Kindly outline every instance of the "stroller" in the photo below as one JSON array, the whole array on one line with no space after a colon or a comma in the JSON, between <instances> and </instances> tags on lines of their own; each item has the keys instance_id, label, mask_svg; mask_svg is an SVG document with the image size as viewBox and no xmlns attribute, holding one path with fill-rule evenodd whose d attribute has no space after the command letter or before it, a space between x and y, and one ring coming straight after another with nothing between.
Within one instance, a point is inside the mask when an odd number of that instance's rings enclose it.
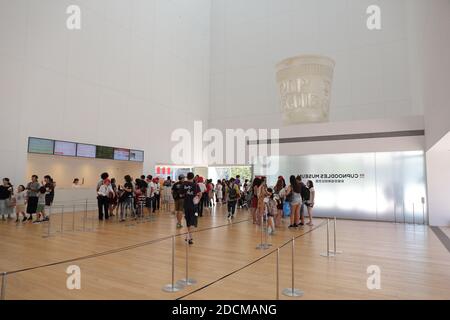
<instances>
[{"instance_id":1,"label":"stroller","mask_svg":"<svg viewBox=\"0 0 450 320\"><path fill-rule=\"evenodd\" d=\"M244 209L248 210L250 206L251 196L251 195L249 192L245 191L241 194L243 195L239 198L238 205L240 209Z\"/></svg>"}]
</instances>

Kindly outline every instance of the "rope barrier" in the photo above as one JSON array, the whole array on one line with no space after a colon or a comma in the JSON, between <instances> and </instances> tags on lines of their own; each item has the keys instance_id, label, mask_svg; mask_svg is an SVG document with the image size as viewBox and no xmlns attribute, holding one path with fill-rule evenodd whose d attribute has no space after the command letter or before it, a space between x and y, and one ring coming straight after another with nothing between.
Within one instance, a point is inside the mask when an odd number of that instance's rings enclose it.
<instances>
[{"instance_id":1,"label":"rope barrier","mask_svg":"<svg viewBox=\"0 0 450 320\"><path fill-rule=\"evenodd\" d=\"M187 234L190 232L185 232L160 238L151 240L136 244L120 248L110 250L102 252L75 258L65 260L47 264L33 267L25 268L8 272L4 272L5 276L6 275L14 274L38 269L48 267L50 267L62 264L71 263L71 262L85 260L98 257L117 253L134 249L152 244L170 239L173 237L179 237ZM215 226L194 231L190 233L197 233L206 231L225 227L250 221L250 219L246 219L232 223L228 223L223 225Z\"/></svg>"},{"instance_id":2,"label":"rope barrier","mask_svg":"<svg viewBox=\"0 0 450 320\"><path fill-rule=\"evenodd\" d=\"M276 252L280 249L291 243L293 239L297 239L305 235L310 233L319 228L327 223L325 220L324 222L313 228L287 241L275 249L267 253L253 261L244 266L237 269L211 282L186 294L180 297L176 298L176 300L180 300L209 287L231 276L251 266L264 259L270 255Z\"/></svg>"}]
</instances>

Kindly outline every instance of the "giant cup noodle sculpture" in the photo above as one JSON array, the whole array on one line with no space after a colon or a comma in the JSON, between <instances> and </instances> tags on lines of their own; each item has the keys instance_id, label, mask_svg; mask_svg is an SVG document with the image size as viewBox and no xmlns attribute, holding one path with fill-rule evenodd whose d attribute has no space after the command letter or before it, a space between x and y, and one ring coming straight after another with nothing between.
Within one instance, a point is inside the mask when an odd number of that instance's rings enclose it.
<instances>
[{"instance_id":1,"label":"giant cup noodle sculpture","mask_svg":"<svg viewBox=\"0 0 450 320\"><path fill-rule=\"evenodd\" d=\"M284 125L288 125L309 122L327 122L329 119L329 112L331 88L335 63L333 60L327 57L315 55L302 55L290 58L284 60L277 65L277 81L281 102L281 107Z\"/></svg>"}]
</instances>

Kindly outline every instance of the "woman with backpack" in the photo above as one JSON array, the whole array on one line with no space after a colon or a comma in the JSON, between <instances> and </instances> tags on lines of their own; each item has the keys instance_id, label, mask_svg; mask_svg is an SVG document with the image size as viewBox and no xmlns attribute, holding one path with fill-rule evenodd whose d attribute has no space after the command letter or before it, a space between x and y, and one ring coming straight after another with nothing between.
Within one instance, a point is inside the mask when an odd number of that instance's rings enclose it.
<instances>
[{"instance_id":1,"label":"woman with backpack","mask_svg":"<svg viewBox=\"0 0 450 320\"><path fill-rule=\"evenodd\" d=\"M273 190L275 195L275 199L277 199L278 200L277 205L277 213L275 217L275 226L277 227L281 225L281 220L283 216L283 209L285 193L286 184L284 178L281 176L279 176L276 184Z\"/></svg>"},{"instance_id":2,"label":"woman with backpack","mask_svg":"<svg viewBox=\"0 0 450 320\"><path fill-rule=\"evenodd\" d=\"M236 208L237 202L240 196L240 191L239 186L235 183L235 179L231 177L228 189L228 219L234 219L234 216Z\"/></svg>"}]
</instances>

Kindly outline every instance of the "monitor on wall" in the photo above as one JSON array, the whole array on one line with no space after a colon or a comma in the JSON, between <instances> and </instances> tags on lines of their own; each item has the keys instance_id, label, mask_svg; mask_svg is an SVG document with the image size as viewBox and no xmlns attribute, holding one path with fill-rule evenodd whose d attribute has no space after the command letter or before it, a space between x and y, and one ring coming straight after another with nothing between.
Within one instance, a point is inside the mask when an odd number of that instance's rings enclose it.
<instances>
[{"instance_id":1,"label":"monitor on wall","mask_svg":"<svg viewBox=\"0 0 450 320\"><path fill-rule=\"evenodd\" d=\"M54 151L54 140L37 138L30 137L28 141L28 152L31 153L53 155Z\"/></svg>"},{"instance_id":2,"label":"monitor on wall","mask_svg":"<svg viewBox=\"0 0 450 320\"><path fill-rule=\"evenodd\" d=\"M95 158L96 156L96 146L94 145L77 143L77 157L91 158Z\"/></svg>"},{"instance_id":3,"label":"monitor on wall","mask_svg":"<svg viewBox=\"0 0 450 320\"><path fill-rule=\"evenodd\" d=\"M114 160L119 160L128 161L130 157L130 150L128 149L118 148L114 148Z\"/></svg>"},{"instance_id":4,"label":"monitor on wall","mask_svg":"<svg viewBox=\"0 0 450 320\"><path fill-rule=\"evenodd\" d=\"M144 162L144 151L136 150L130 150L130 155L129 160L131 161L140 162Z\"/></svg>"},{"instance_id":5,"label":"monitor on wall","mask_svg":"<svg viewBox=\"0 0 450 320\"><path fill-rule=\"evenodd\" d=\"M54 149L54 153L55 155L68 156L76 156L76 151L77 147L76 143L71 142L59 141L55 141Z\"/></svg>"},{"instance_id":6,"label":"monitor on wall","mask_svg":"<svg viewBox=\"0 0 450 320\"><path fill-rule=\"evenodd\" d=\"M112 147L100 146L96 146L96 158L114 160L114 148Z\"/></svg>"}]
</instances>

